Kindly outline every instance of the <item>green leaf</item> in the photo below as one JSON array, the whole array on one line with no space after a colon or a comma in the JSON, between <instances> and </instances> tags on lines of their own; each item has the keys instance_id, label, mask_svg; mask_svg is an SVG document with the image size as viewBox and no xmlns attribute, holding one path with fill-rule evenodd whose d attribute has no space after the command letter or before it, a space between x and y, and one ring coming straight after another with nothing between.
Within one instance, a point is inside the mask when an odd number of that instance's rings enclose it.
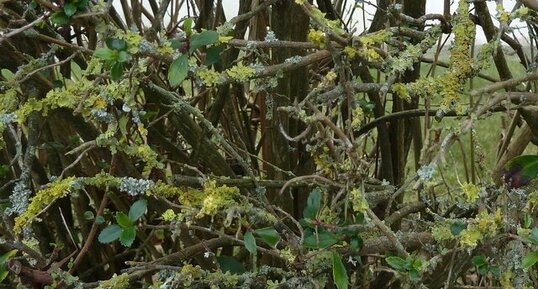
<instances>
[{"instance_id":1,"label":"green leaf","mask_svg":"<svg viewBox=\"0 0 538 289\"><path fill-rule=\"evenodd\" d=\"M95 223L98 225L102 224L106 221L105 220L103 216L97 216L95 219Z\"/></svg>"},{"instance_id":2,"label":"green leaf","mask_svg":"<svg viewBox=\"0 0 538 289\"><path fill-rule=\"evenodd\" d=\"M133 222L131 222L129 217L125 213L121 212L117 212L115 218L119 226L123 228L134 227Z\"/></svg>"},{"instance_id":3,"label":"green leaf","mask_svg":"<svg viewBox=\"0 0 538 289\"><path fill-rule=\"evenodd\" d=\"M407 267L407 261L404 259L400 257L396 256L390 256L385 259L386 261L391 267L400 272L405 272Z\"/></svg>"},{"instance_id":4,"label":"green leaf","mask_svg":"<svg viewBox=\"0 0 538 289\"><path fill-rule=\"evenodd\" d=\"M69 2L64 5L63 10L66 16L69 17L73 16L77 11L77 6L73 3Z\"/></svg>"},{"instance_id":5,"label":"green leaf","mask_svg":"<svg viewBox=\"0 0 538 289\"><path fill-rule=\"evenodd\" d=\"M16 255L18 251L17 249L14 249L7 252L0 256L0 265L2 265L4 264L10 259Z\"/></svg>"},{"instance_id":6,"label":"green leaf","mask_svg":"<svg viewBox=\"0 0 538 289\"><path fill-rule=\"evenodd\" d=\"M69 18L65 13L64 11L57 11L50 16L50 19L53 24L60 25L64 25L69 23Z\"/></svg>"},{"instance_id":7,"label":"green leaf","mask_svg":"<svg viewBox=\"0 0 538 289\"><path fill-rule=\"evenodd\" d=\"M11 171L10 166L8 165L0 165L0 178L3 178L7 176Z\"/></svg>"},{"instance_id":8,"label":"green leaf","mask_svg":"<svg viewBox=\"0 0 538 289\"><path fill-rule=\"evenodd\" d=\"M324 231L323 232L319 232L319 234L314 234L309 236L304 239L303 246L306 248L315 249L319 249L326 248L337 243L338 241L334 235L334 234Z\"/></svg>"},{"instance_id":9,"label":"green leaf","mask_svg":"<svg viewBox=\"0 0 538 289\"><path fill-rule=\"evenodd\" d=\"M124 39L112 38L107 38L106 40L106 44L109 49L118 50L118 51L125 50L127 45L125 40Z\"/></svg>"},{"instance_id":10,"label":"green leaf","mask_svg":"<svg viewBox=\"0 0 538 289\"><path fill-rule=\"evenodd\" d=\"M245 233L244 238L244 244L246 249L252 254L256 254L257 252L256 241L252 233L252 232L248 231L250 232Z\"/></svg>"},{"instance_id":11,"label":"green leaf","mask_svg":"<svg viewBox=\"0 0 538 289\"><path fill-rule=\"evenodd\" d=\"M136 236L136 229L133 225L132 227L125 228L123 229L119 238L122 245L126 247L130 247L134 241Z\"/></svg>"},{"instance_id":12,"label":"green leaf","mask_svg":"<svg viewBox=\"0 0 538 289\"><path fill-rule=\"evenodd\" d=\"M85 220L93 220L95 217L93 212L91 211L85 211L83 214Z\"/></svg>"},{"instance_id":13,"label":"green leaf","mask_svg":"<svg viewBox=\"0 0 538 289\"><path fill-rule=\"evenodd\" d=\"M147 207L147 202L145 199L141 199L132 204L130 208L129 213L129 221L134 222L144 215L145 212Z\"/></svg>"},{"instance_id":14,"label":"green leaf","mask_svg":"<svg viewBox=\"0 0 538 289\"><path fill-rule=\"evenodd\" d=\"M199 48L203 46L210 45L216 42L217 42L219 36L217 32L211 30L207 30L200 33L192 35L190 41L189 52L191 53Z\"/></svg>"},{"instance_id":15,"label":"green leaf","mask_svg":"<svg viewBox=\"0 0 538 289\"><path fill-rule=\"evenodd\" d=\"M0 71L1 75L4 79L9 81L13 79L14 79L14 73L7 69L1 69Z\"/></svg>"},{"instance_id":16,"label":"green leaf","mask_svg":"<svg viewBox=\"0 0 538 289\"><path fill-rule=\"evenodd\" d=\"M241 274L245 272L246 271L243 265L235 258L234 257L221 255L221 256L216 257L217 261L222 272L229 272L233 274Z\"/></svg>"},{"instance_id":17,"label":"green leaf","mask_svg":"<svg viewBox=\"0 0 538 289\"><path fill-rule=\"evenodd\" d=\"M117 61L123 63L129 61L131 59L131 55L126 51L123 50L119 52L118 56Z\"/></svg>"},{"instance_id":18,"label":"green leaf","mask_svg":"<svg viewBox=\"0 0 538 289\"><path fill-rule=\"evenodd\" d=\"M485 256L483 255L473 256L472 261L473 265L477 266L478 267L484 266L488 264L488 263Z\"/></svg>"},{"instance_id":19,"label":"green leaf","mask_svg":"<svg viewBox=\"0 0 538 289\"><path fill-rule=\"evenodd\" d=\"M0 282L1 282L8 276L9 272L9 271L2 267L0 267Z\"/></svg>"},{"instance_id":20,"label":"green leaf","mask_svg":"<svg viewBox=\"0 0 538 289\"><path fill-rule=\"evenodd\" d=\"M90 0L79 0L74 2L78 2L77 3L78 10L83 10L88 7L89 1Z\"/></svg>"},{"instance_id":21,"label":"green leaf","mask_svg":"<svg viewBox=\"0 0 538 289\"><path fill-rule=\"evenodd\" d=\"M525 269L527 269L534 265L537 261L538 263L538 251L533 251L531 252L530 252L523 258L522 263L522 267Z\"/></svg>"},{"instance_id":22,"label":"green leaf","mask_svg":"<svg viewBox=\"0 0 538 289\"><path fill-rule=\"evenodd\" d=\"M531 232L528 237L529 240L534 244L538 244L538 228L533 228L531 231Z\"/></svg>"},{"instance_id":23,"label":"green leaf","mask_svg":"<svg viewBox=\"0 0 538 289\"><path fill-rule=\"evenodd\" d=\"M180 85L187 76L188 72L188 57L185 53L174 60L170 66L168 73L168 79L171 86L174 87Z\"/></svg>"},{"instance_id":24,"label":"green leaf","mask_svg":"<svg viewBox=\"0 0 538 289\"><path fill-rule=\"evenodd\" d=\"M492 265L494 266L490 266L489 271L491 273L496 277L499 278L501 275L501 270L499 266L497 265Z\"/></svg>"},{"instance_id":25,"label":"green leaf","mask_svg":"<svg viewBox=\"0 0 538 289\"><path fill-rule=\"evenodd\" d=\"M117 62L112 66L111 73L111 78L113 81L117 81L118 80L122 77L123 73L123 63L119 62Z\"/></svg>"},{"instance_id":26,"label":"green leaf","mask_svg":"<svg viewBox=\"0 0 538 289\"><path fill-rule=\"evenodd\" d=\"M303 217L306 218L311 219L315 219L320 207L321 199L321 189L317 187L311 191L307 200L307 203L305 208L303 212Z\"/></svg>"},{"instance_id":27,"label":"green leaf","mask_svg":"<svg viewBox=\"0 0 538 289\"><path fill-rule=\"evenodd\" d=\"M94 56L101 59L108 61L111 61L116 59L117 57L117 52L105 47L101 48L99 48L94 51Z\"/></svg>"},{"instance_id":28,"label":"green leaf","mask_svg":"<svg viewBox=\"0 0 538 289\"><path fill-rule=\"evenodd\" d=\"M107 227L100 233L98 237L98 241L101 243L110 243L114 241L119 238L122 233L122 228L118 225L114 224Z\"/></svg>"},{"instance_id":29,"label":"green leaf","mask_svg":"<svg viewBox=\"0 0 538 289\"><path fill-rule=\"evenodd\" d=\"M255 231L255 234L259 236L265 243L274 248L278 242L280 238L279 234L278 233L274 228L270 227L265 227L267 228L262 228Z\"/></svg>"},{"instance_id":30,"label":"green leaf","mask_svg":"<svg viewBox=\"0 0 538 289\"><path fill-rule=\"evenodd\" d=\"M450 230L452 234L452 235L457 236L468 226L466 224L460 221L456 221L450 226Z\"/></svg>"},{"instance_id":31,"label":"green leaf","mask_svg":"<svg viewBox=\"0 0 538 289\"><path fill-rule=\"evenodd\" d=\"M187 36L190 36L192 34L192 30L193 20L192 18L188 18L184 20L182 27L183 27L183 31L185 32Z\"/></svg>"},{"instance_id":32,"label":"green leaf","mask_svg":"<svg viewBox=\"0 0 538 289\"><path fill-rule=\"evenodd\" d=\"M213 64L217 63L220 59L220 55L221 53L224 49L224 45L221 45L217 46L211 47L207 49L206 57L205 61L205 65L209 67L210 66Z\"/></svg>"},{"instance_id":33,"label":"green leaf","mask_svg":"<svg viewBox=\"0 0 538 289\"><path fill-rule=\"evenodd\" d=\"M414 282L421 280L421 276L422 278L420 271L413 269L408 272L410 280Z\"/></svg>"},{"instance_id":34,"label":"green leaf","mask_svg":"<svg viewBox=\"0 0 538 289\"><path fill-rule=\"evenodd\" d=\"M523 224L523 228L529 228L531 227L533 223L533 219L532 215L528 214L530 213L525 213L524 215Z\"/></svg>"},{"instance_id":35,"label":"green leaf","mask_svg":"<svg viewBox=\"0 0 538 289\"><path fill-rule=\"evenodd\" d=\"M354 251L358 251L362 248L364 243L363 242L362 238L358 236L354 237L353 236L350 240L350 246Z\"/></svg>"},{"instance_id":36,"label":"green leaf","mask_svg":"<svg viewBox=\"0 0 538 289\"><path fill-rule=\"evenodd\" d=\"M126 137L128 136L127 125L130 119L131 118L127 115L123 115L119 118L118 123L118 127L122 135L122 136Z\"/></svg>"},{"instance_id":37,"label":"green leaf","mask_svg":"<svg viewBox=\"0 0 538 289\"><path fill-rule=\"evenodd\" d=\"M523 155L512 159L505 164L504 168L502 173L503 179L507 185L511 188L517 188L527 184L538 175L538 155Z\"/></svg>"},{"instance_id":38,"label":"green leaf","mask_svg":"<svg viewBox=\"0 0 538 289\"><path fill-rule=\"evenodd\" d=\"M333 252L332 255L332 270L333 278L337 288L340 289L347 289L349 284L348 276L344 265L340 256L337 252Z\"/></svg>"}]
</instances>

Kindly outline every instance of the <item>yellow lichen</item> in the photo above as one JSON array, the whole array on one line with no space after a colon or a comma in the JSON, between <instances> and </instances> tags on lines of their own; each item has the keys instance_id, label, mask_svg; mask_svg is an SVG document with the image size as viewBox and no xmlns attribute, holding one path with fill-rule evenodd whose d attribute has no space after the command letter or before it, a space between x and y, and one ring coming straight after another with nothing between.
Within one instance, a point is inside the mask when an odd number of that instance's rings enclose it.
<instances>
[{"instance_id":1,"label":"yellow lichen","mask_svg":"<svg viewBox=\"0 0 538 289\"><path fill-rule=\"evenodd\" d=\"M228 69L225 72L229 77L236 81L240 82L244 82L248 81L251 77L255 75L256 71L255 69L251 67L245 66L244 67L242 63L239 63L239 64Z\"/></svg>"},{"instance_id":2,"label":"yellow lichen","mask_svg":"<svg viewBox=\"0 0 538 289\"><path fill-rule=\"evenodd\" d=\"M469 203L474 203L479 198L480 188L477 186L471 183L467 183L462 184L462 190L466 198L466 201Z\"/></svg>"},{"instance_id":3,"label":"yellow lichen","mask_svg":"<svg viewBox=\"0 0 538 289\"><path fill-rule=\"evenodd\" d=\"M367 209L369 208L368 202L366 200L361 190L357 188L354 188L350 193L350 198L352 205L353 210L356 212L363 212Z\"/></svg>"},{"instance_id":4,"label":"yellow lichen","mask_svg":"<svg viewBox=\"0 0 538 289\"><path fill-rule=\"evenodd\" d=\"M363 109L359 106L357 106L353 111L353 119L351 125L352 128L355 129L359 129L362 123L362 121L364 117L364 113Z\"/></svg>"},{"instance_id":5,"label":"yellow lichen","mask_svg":"<svg viewBox=\"0 0 538 289\"><path fill-rule=\"evenodd\" d=\"M175 213L172 209L167 209L162 215L163 220L166 221L171 221L175 219L176 218L176 214Z\"/></svg>"},{"instance_id":6,"label":"yellow lichen","mask_svg":"<svg viewBox=\"0 0 538 289\"><path fill-rule=\"evenodd\" d=\"M317 47L321 48L325 48L326 44L325 45L326 40L326 36L324 32L314 29L310 29L307 35L307 40L315 44L316 44Z\"/></svg>"},{"instance_id":7,"label":"yellow lichen","mask_svg":"<svg viewBox=\"0 0 538 289\"><path fill-rule=\"evenodd\" d=\"M157 49L160 54L165 55L170 55L174 53L174 49L172 47L171 42L167 41L161 46Z\"/></svg>"},{"instance_id":8,"label":"yellow lichen","mask_svg":"<svg viewBox=\"0 0 538 289\"><path fill-rule=\"evenodd\" d=\"M213 69L214 68L209 69L205 67L201 68L196 71L196 75L204 84L205 85L210 87L213 86L217 85L221 82L221 78L220 74Z\"/></svg>"},{"instance_id":9,"label":"yellow lichen","mask_svg":"<svg viewBox=\"0 0 538 289\"><path fill-rule=\"evenodd\" d=\"M454 237L448 225L446 224L441 224L439 225L434 225L432 228L432 235L435 240L439 243L450 240Z\"/></svg>"},{"instance_id":10,"label":"yellow lichen","mask_svg":"<svg viewBox=\"0 0 538 289\"><path fill-rule=\"evenodd\" d=\"M228 208L233 205L237 205L237 202L233 199L238 196L240 192L237 187L229 187L225 185L217 186L215 181L210 180L205 182L203 190L205 196L202 202L202 206L199 212L196 216L198 218L205 216L213 216L219 212L223 208Z\"/></svg>"},{"instance_id":11,"label":"yellow lichen","mask_svg":"<svg viewBox=\"0 0 538 289\"><path fill-rule=\"evenodd\" d=\"M502 289L514 289L512 280L510 280L514 277L512 271L506 271L502 273L500 280L500 284Z\"/></svg>"},{"instance_id":12,"label":"yellow lichen","mask_svg":"<svg viewBox=\"0 0 538 289\"><path fill-rule=\"evenodd\" d=\"M408 101L412 100L411 99L411 97L409 93L405 84L401 83L395 83L391 86L391 90L395 93L402 99Z\"/></svg>"},{"instance_id":13,"label":"yellow lichen","mask_svg":"<svg viewBox=\"0 0 538 289\"><path fill-rule=\"evenodd\" d=\"M120 275L114 275L111 279L102 281L99 282L99 286L95 289L124 289L129 288L129 277L127 273L124 273Z\"/></svg>"},{"instance_id":14,"label":"yellow lichen","mask_svg":"<svg viewBox=\"0 0 538 289\"><path fill-rule=\"evenodd\" d=\"M477 246L479 241L483 239L483 236L480 230L473 224L471 224L465 229L460 233L460 244L465 247L472 248L476 247Z\"/></svg>"},{"instance_id":15,"label":"yellow lichen","mask_svg":"<svg viewBox=\"0 0 538 289\"><path fill-rule=\"evenodd\" d=\"M29 226L32 222L43 209L58 199L66 196L70 193L71 189L71 185L74 180L75 182L76 177L69 177L57 182L50 183L48 187L37 192L35 196L31 199L29 204L27 210L15 219L15 224L13 229L16 233L20 233L23 227Z\"/></svg>"},{"instance_id":16,"label":"yellow lichen","mask_svg":"<svg viewBox=\"0 0 538 289\"><path fill-rule=\"evenodd\" d=\"M358 56L359 55L359 51L355 48L350 46L346 46L343 51L344 51L345 54L348 55L349 58L352 59Z\"/></svg>"}]
</instances>

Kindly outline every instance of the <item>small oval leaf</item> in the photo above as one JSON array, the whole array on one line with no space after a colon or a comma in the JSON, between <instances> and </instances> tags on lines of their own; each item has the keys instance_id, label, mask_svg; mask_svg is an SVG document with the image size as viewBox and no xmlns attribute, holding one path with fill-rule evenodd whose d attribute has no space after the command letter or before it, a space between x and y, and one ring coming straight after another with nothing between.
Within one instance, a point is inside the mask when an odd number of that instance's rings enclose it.
<instances>
[{"instance_id":1,"label":"small oval leaf","mask_svg":"<svg viewBox=\"0 0 538 289\"><path fill-rule=\"evenodd\" d=\"M121 212L117 212L115 218L119 226L123 228L132 227L133 227L133 223L131 222L129 218L125 213Z\"/></svg>"},{"instance_id":2,"label":"small oval leaf","mask_svg":"<svg viewBox=\"0 0 538 289\"><path fill-rule=\"evenodd\" d=\"M407 261L400 257L396 256L390 256L385 259L389 266L400 272L404 272L406 269L407 265Z\"/></svg>"},{"instance_id":3,"label":"small oval leaf","mask_svg":"<svg viewBox=\"0 0 538 289\"><path fill-rule=\"evenodd\" d=\"M63 10L66 16L69 17L73 16L77 11L77 5L76 7L75 3L66 3L63 8Z\"/></svg>"},{"instance_id":4,"label":"small oval leaf","mask_svg":"<svg viewBox=\"0 0 538 289\"><path fill-rule=\"evenodd\" d=\"M326 248L337 243L338 241L334 234L324 231L323 231L318 234L314 234L309 236L304 239L303 246L310 249L321 249Z\"/></svg>"},{"instance_id":5,"label":"small oval leaf","mask_svg":"<svg viewBox=\"0 0 538 289\"><path fill-rule=\"evenodd\" d=\"M170 66L168 73L168 80L171 86L175 87L181 84L188 74L188 55L184 54L175 59Z\"/></svg>"},{"instance_id":6,"label":"small oval leaf","mask_svg":"<svg viewBox=\"0 0 538 289\"><path fill-rule=\"evenodd\" d=\"M248 231L250 232L245 233L244 237L244 241L245 247L251 254L256 254L257 252L256 241L252 233L252 232Z\"/></svg>"},{"instance_id":7,"label":"small oval leaf","mask_svg":"<svg viewBox=\"0 0 538 289\"><path fill-rule=\"evenodd\" d=\"M134 222L144 215L145 212L147 207L147 201L144 199L142 199L137 201L130 207L129 214L129 221Z\"/></svg>"},{"instance_id":8,"label":"small oval leaf","mask_svg":"<svg viewBox=\"0 0 538 289\"><path fill-rule=\"evenodd\" d=\"M259 236L266 243L271 247L275 247L278 242L280 238L279 234L278 233L275 229L271 227L266 227L268 228L262 228L255 231L255 234Z\"/></svg>"},{"instance_id":9,"label":"small oval leaf","mask_svg":"<svg viewBox=\"0 0 538 289\"><path fill-rule=\"evenodd\" d=\"M114 241L119 238L122 232L121 226L114 224L107 227L100 233L98 237L98 241L101 243L110 243Z\"/></svg>"},{"instance_id":10,"label":"small oval leaf","mask_svg":"<svg viewBox=\"0 0 538 289\"><path fill-rule=\"evenodd\" d=\"M207 30L200 33L192 35L191 37L189 49L190 53L203 46L209 45L214 43L218 41L219 34L215 31L209 30Z\"/></svg>"},{"instance_id":11,"label":"small oval leaf","mask_svg":"<svg viewBox=\"0 0 538 289\"><path fill-rule=\"evenodd\" d=\"M119 238L122 245L126 247L130 247L134 241L136 236L136 230L134 226L132 227L130 227L123 229Z\"/></svg>"}]
</instances>

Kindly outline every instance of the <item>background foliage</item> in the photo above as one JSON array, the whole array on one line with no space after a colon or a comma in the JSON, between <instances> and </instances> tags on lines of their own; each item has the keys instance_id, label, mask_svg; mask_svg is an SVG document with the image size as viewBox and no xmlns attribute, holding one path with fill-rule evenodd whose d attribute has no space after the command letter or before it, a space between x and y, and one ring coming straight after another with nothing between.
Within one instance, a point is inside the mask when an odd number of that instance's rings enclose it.
<instances>
[{"instance_id":1,"label":"background foliage","mask_svg":"<svg viewBox=\"0 0 538 289\"><path fill-rule=\"evenodd\" d=\"M96 0L0 0L0 126L1 133L0 176L0 279L4 288L480 288L537 288L538 232L536 220L538 159L533 145L538 137L536 81L536 30L538 1L520 0L510 12L498 0L495 12L483 1L435 1L444 6L444 14L425 14L426 0L376 1L240 0L238 14L227 20L221 0L108 1ZM478 25L489 42L480 46L474 43ZM353 21L361 14L366 31L357 31ZM525 36L515 26L515 20L526 23Z\"/></svg>"}]
</instances>

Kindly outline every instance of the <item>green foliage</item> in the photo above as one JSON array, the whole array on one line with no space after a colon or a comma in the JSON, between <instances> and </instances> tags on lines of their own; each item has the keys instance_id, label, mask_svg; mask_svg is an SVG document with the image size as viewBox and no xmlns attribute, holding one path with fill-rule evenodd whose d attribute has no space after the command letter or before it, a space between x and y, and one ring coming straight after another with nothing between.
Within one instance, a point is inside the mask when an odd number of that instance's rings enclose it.
<instances>
[{"instance_id":1,"label":"green foliage","mask_svg":"<svg viewBox=\"0 0 538 289\"><path fill-rule=\"evenodd\" d=\"M97 48L94 53L94 56L101 59L105 61L106 66L110 68L111 76L111 80L118 81L122 77L124 68L124 63L130 61L132 57L127 50L127 44L124 39L114 38L107 38L106 43L107 47Z\"/></svg>"},{"instance_id":2,"label":"green foliage","mask_svg":"<svg viewBox=\"0 0 538 289\"><path fill-rule=\"evenodd\" d=\"M27 287L25 274L9 274L5 264L16 257L24 270L52 280L48 287L149 288L346 288L367 283L406 287L499 286L506 288L535 288L538 232L535 222L538 194L531 182L538 173L536 155L518 156L504 165L505 186L495 178L511 144L508 138L521 132L513 111L529 104L536 87L517 81L495 82L508 77L503 67L488 67L506 60L511 74L531 83L537 79L527 48L503 47L506 35L497 33L489 43L474 48L475 23L470 11L482 21L481 1L456 1L457 11L448 19L435 14L411 20L409 7L379 3L371 33L358 33L353 23L342 23L337 16L363 7L364 2L344 1L340 7L317 7L304 0L258 6L275 16L267 27L247 19L253 10L224 22L215 6L203 8L216 17L189 17L181 5L166 8L158 0L147 7L137 0L110 7L110 1L1 1L0 48L3 67L0 71L0 126L2 150L0 210L2 217L0 243L7 252L0 257L0 281ZM514 18L538 24L535 11L524 5L510 12L500 5L496 15L499 32L510 31ZM443 38L454 34L450 49L443 47ZM506 95L514 102L490 103ZM233 38L249 30L248 40ZM102 245L85 247L94 237ZM388 266L398 274L384 274ZM502 146L494 148L502 134Z\"/></svg>"},{"instance_id":3,"label":"green foliage","mask_svg":"<svg viewBox=\"0 0 538 289\"><path fill-rule=\"evenodd\" d=\"M238 261L234 257L221 255L217 257L217 260L221 271L225 272L229 272L235 274L241 274L245 272L246 270L242 264Z\"/></svg>"},{"instance_id":4,"label":"green foliage","mask_svg":"<svg viewBox=\"0 0 538 289\"><path fill-rule=\"evenodd\" d=\"M479 273L483 275L488 275L486 274L490 273L497 277L497 278L501 276L500 266L491 264L490 263L484 255L477 255L472 258L472 262L477 268Z\"/></svg>"},{"instance_id":5,"label":"green foliage","mask_svg":"<svg viewBox=\"0 0 538 289\"><path fill-rule=\"evenodd\" d=\"M254 231L254 233L258 236L267 244L272 247L275 247L278 242L280 238L280 236L277 231L273 228L269 227L265 228L261 228Z\"/></svg>"},{"instance_id":6,"label":"green foliage","mask_svg":"<svg viewBox=\"0 0 538 289\"><path fill-rule=\"evenodd\" d=\"M253 234L249 231L250 232L246 232L244 236L244 241L245 247L250 253L255 255L257 252L257 251L256 241Z\"/></svg>"},{"instance_id":7,"label":"green foliage","mask_svg":"<svg viewBox=\"0 0 538 289\"><path fill-rule=\"evenodd\" d=\"M187 76L188 72L188 55L184 54L176 58L172 63L168 72L168 80L171 86L174 87L179 86Z\"/></svg>"},{"instance_id":8,"label":"green foliage","mask_svg":"<svg viewBox=\"0 0 538 289\"><path fill-rule=\"evenodd\" d=\"M18 250L14 249L15 250L11 250L1 255L0 256L0 282L2 282L8 276L9 272L8 268L7 267L7 262L14 257L18 252Z\"/></svg>"},{"instance_id":9,"label":"green foliage","mask_svg":"<svg viewBox=\"0 0 538 289\"><path fill-rule=\"evenodd\" d=\"M314 249L323 249L331 246L337 243L339 241L338 240L334 234L327 231L321 230L316 231L318 232L314 232L307 235L304 240L303 245L305 248Z\"/></svg>"},{"instance_id":10,"label":"green foliage","mask_svg":"<svg viewBox=\"0 0 538 289\"><path fill-rule=\"evenodd\" d=\"M104 243L110 243L118 239L119 239L122 245L126 247L130 247L134 241L136 237L136 221L143 216L146 210L147 206L147 201L142 199L132 204L129 210L129 214L128 215L123 212L117 212L115 216L116 224L112 224L102 230L98 237L99 242Z\"/></svg>"},{"instance_id":11,"label":"green foliage","mask_svg":"<svg viewBox=\"0 0 538 289\"><path fill-rule=\"evenodd\" d=\"M189 52L191 53L200 48L201 47L213 44L217 42L218 40L219 34L215 31L209 30L207 30L200 33L194 34L191 37L189 47Z\"/></svg>"},{"instance_id":12,"label":"green foliage","mask_svg":"<svg viewBox=\"0 0 538 289\"><path fill-rule=\"evenodd\" d=\"M504 180L509 186L513 188L517 188L525 185L538 176L538 155L523 155L514 158L510 160L505 164L503 172L503 176Z\"/></svg>"},{"instance_id":13,"label":"green foliage","mask_svg":"<svg viewBox=\"0 0 538 289\"><path fill-rule=\"evenodd\" d=\"M393 267L397 271L405 275L413 282L418 282L421 278L422 272L424 265L423 260L419 257L410 257L406 259L396 256L390 256L385 259L389 266Z\"/></svg>"},{"instance_id":14,"label":"green foliage","mask_svg":"<svg viewBox=\"0 0 538 289\"><path fill-rule=\"evenodd\" d=\"M320 209L321 201L321 189L319 188L315 188L315 189L311 191L307 200L307 203L303 213L303 217L309 219L316 219L318 213Z\"/></svg>"},{"instance_id":15,"label":"green foliage","mask_svg":"<svg viewBox=\"0 0 538 289\"><path fill-rule=\"evenodd\" d=\"M538 261L538 251L532 251L525 255L522 261L522 265L521 266L525 269L527 269L535 265Z\"/></svg>"},{"instance_id":16,"label":"green foliage","mask_svg":"<svg viewBox=\"0 0 538 289\"><path fill-rule=\"evenodd\" d=\"M349 282L349 278L345 267L340 256L337 252L333 252L332 255L332 273L334 281L338 289L343 289L348 288Z\"/></svg>"}]
</instances>

